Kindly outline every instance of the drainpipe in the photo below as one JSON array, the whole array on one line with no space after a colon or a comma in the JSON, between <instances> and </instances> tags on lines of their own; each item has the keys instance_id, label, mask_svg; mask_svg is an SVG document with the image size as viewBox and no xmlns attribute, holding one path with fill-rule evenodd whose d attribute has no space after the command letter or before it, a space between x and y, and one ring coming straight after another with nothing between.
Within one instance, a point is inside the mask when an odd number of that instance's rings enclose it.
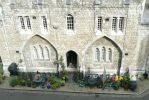
<instances>
[{"instance_id":1,"label":"drainpipe","mask_svg":"<svg viewBox=\"0 0 149 100\"><path fill-rule=\"evenodd\" d=\"M119 68L119 71L121 71L122 68L124 74L125 69L124 71L125 56L125 51L126 53L125 45L126 35L127 31L126 33L127 26L128 16L129 9L129 5L125 5L128 7L126 8L127 12L126 10L127 16L126 14L127 18L126 16L125 26L126 24L125 28L125 32L123 40L123 48L122 55L121 64L121 68ZM119 72L119 73L120 73L121 72Z\"/></svg>"}]
</instances>

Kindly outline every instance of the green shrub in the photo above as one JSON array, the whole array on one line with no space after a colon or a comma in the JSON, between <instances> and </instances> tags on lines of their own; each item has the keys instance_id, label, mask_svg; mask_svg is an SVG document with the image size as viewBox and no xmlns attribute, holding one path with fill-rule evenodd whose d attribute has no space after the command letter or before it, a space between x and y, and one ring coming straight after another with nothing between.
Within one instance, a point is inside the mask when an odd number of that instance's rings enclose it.
<instances>
[{"instance_id":1,"label":"green shrub","mask_svg":"<svg viewBox=\"0 0 149 100\"><path fill-rule=\"evenodd\" d=\"M56 85L59 84L60 86L64 86L65 85L65 81L61 79L54 76L52 78L51 76L48 80L52 86L53 85L56 84ZM54 87L55 87L55 86L54 85Z\"/></svg>"},{"instance_id":2,"label":"green shrub","mask_svg":"<svg viewBox=\"0 0 149 100\"><path fill-rule=\"evenodd\" d=\"M120 86L120 82L115 82L113 85L113 89L116 90L118 90Z\"/></svg>"},{"instance_id":3,"label":"green shrub","mask_svg":"<svg viewBox=\"0 0 149 100\"><path fill-rule=\"evenodd\" d=\"M0 84L1 84L3 79L3 75L1 73L0 75Z\"/></svg>"},{"instance_id":4,"label":"green shrub","mask_svg":"<svg viewBox=\"0 0 149 100\"><path fill-rule=\"evenodd\" d=\"M18 78L21 79L27 80L28 79L27 74L26 72L19 72L18 74Z\"/></svg>"},{"instance_id":5,"label":"green shrub","mask_svg":"<svg viewBox=\"0 0 149 100\"><path fill-rule=\"evenodd\" d=\"M18 64L17 64L14 62L12 62L8 67L8 71L10 72L10 76L13 75L15 76L18 75Z\"/></svg>"},{"instance_id":6,"label":"green shrub","mask_svg":"<svg viewBox=\"0 0 149 100\"><path fill-rule=\"evenodd\" d=\"M70 80L69 79L68 75L69 75L68 71L65 70L60 73L60 78L66 81Z\"/></svg>"},{"instance_id":7,"label":"green shrub","mask_svg":"<svg viewBox=\"0 0 149 100\"><path fill-rule=\"evenodd\" d=\"M26 85L26 81L22 79L20 82L21 87L22 86L25 86Z\"/></svg>"},{"instance_id":8,"label":"green shrub","mask_svg":"<svg viewBox=\"0 0 149 100\"><path fill-rule=\"evenodd\" d=\"M36 88L37 86L34 82L32 85L32 88Z\"/></svg>"},{"instance_id":9,"label":"green shrub","mask_svg":"<svg viewBox=\"0 0 149 100\"><path fill-rule=\"evenodd\" d=\"M16 81L16 85L20 85L21 83L21 79L17 78Z\"/></svg>"},{"instance_id":10,"label":"green shrub","mask_svg":"<svg viewBox=\"0 0 149 100\"><path fill-rule=\"evenodd\" d=\"M28 80L32 80L32 72L27 72L27 78Z\"/></svg>"},{"instance_id":11,"label":"green shrub","mask_svg":"<svg viewBox=\"0 0 149 100\"><path fill-rule=\"evenodd\" d=\"M74 72L73 79L76 83L78 83L83 80L83 73L77 72L75 74Z\"/></svg>"},{"instance_id":12,"label":"green shrub","mask_svg":"<svg viewBox=\"0 0 149 100\"><path fill-rule=\"evenodd\" d=\"M63 86L65 85L65 81L64 80L60 80L60 85Z\"/></svg>"},{"instance_id":13,"label":"green shrub","mask_svg":"<svg viewBox=\"0 0 149 100\"><path fill-rule=\"evenodd\" d=\"M31 87L32 83L32 81L31 80L27 80L26 83L28 87Z\"/></svg>"},{"instance_id":14,"label":"green shrub","mask_svg":"<svg viewBox=\"0 0 149 100\"><path fill-rule=\"evenodd\" d=\"M69 74L67 70L64 70L63 73L64 76L68 76Z\"/></svg>"},{"instance_id":15,"label":"green shrub","mask_svg":"<svg viewBox=\"0 0 149 100\"><path fill-rule=\"evenodd\" d=\"M125 90L128 90L130 83L130 78L129 73L124 73L123 79L122 82L123 86Z\"/></svg>"},{"instance_id":16,"label":"green shrub","mask_svg":"<svg viewBox=\"0 0 149 100\"><path fill-rule=\"evenodd\" d=\"M0 64L0 74L3 75L3 66L4 65Z\"/></svg>"},{"instance_id":17,"label":"green shrub","mask_svg":"<svg viewBox=\"0 0 149 100\"><path fill-rule=\"evenodd\" d=\"M18 80L17 82L18 78L15 76L11 77L11 78L9 82L9 85L13 87L15 87L18 83L17 84Z\"/></svg>"},{"instance_id":18,"label":"green shrub","mask_svg":"<svg viewBox=\"0 0 149 100\"><path fill-rule=\"evenodd\" d=\"M54 91L55 90L60 87L60 83L55 83L54 84L53 83L51 87Z\"/></svg>"},{"instance_id":19,"label":"green shrub","mask_svg":"<svg viewBox=\"0 0 149 100\"><path fill-rule=\"evenodd\" d=\"M49 76L48 81L52 84L56 83L57 77L53 76L51 77L50 78Z\"/></svg>"}]
</instances>

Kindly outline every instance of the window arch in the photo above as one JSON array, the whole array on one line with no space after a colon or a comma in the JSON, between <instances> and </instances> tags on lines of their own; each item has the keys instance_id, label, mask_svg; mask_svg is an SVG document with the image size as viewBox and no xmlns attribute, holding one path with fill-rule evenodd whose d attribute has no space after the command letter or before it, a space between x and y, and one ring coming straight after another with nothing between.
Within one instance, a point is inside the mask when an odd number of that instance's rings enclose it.
<instances>
[{"instance_id":1,"label":"window arch","mask_svg":"<svg viewBox=\"0 0 149 100\"><path fill-rule=\"evenodd\" d=\"M40 44L39 47L39 51L40 59L44 59L44 55L42 46Z\"/></svg>"},{"instance_id":2,"label":"window arch","mask_svg":"<svg viewBox=\"0 0 149 100\"><path fill-rule=\"evenodd\" d=\"M97 47L96 49L96 53L95 56L97 61L99 62L100 60L100 51Z\"/></svg>"},{"instance_id":3,"label":"window arch","mask_svg":"<svg viewBox=\"0 0 149 100\"><path fill-rule=\"evenodd\" d=\"M49 50L47 46L45 46L45 50L44 55L45 59L50 59L50 54Z\"/></svg>"},{"instance_id":4,"label":"window arch","mask_svg":"<svg viewBox=\"0 0 149 100\"><path fill-rule=\"evenodd\" d=\"M102 49L102 60L105 61L106 61L106 48L104 46Z\"/></svg>"},{"instance_id":5,"label":"window arch","mask_svg":"<svg viewBox=\"0 0 149 100\"><path fill-rule=\"evenodd\" d=\"M70 30L74 30L74 17L70 14L68 14L67 17L67 29Z\"/></svg>"},{"instance_id":6,"label":"window arch","mask_svg":"<svg viewBox=\"0 0 149 100\"><path fill-rule=\"evenodd\" d=\"M110 47L108 50L108 59L111 63L112 59L112 51Z\"/></svg>"},{"instance_id":7,"label":"window arch","mask_svg":"<svg viewBox=\"0 0 149 100\"><path fill-rule=\"evenodd\" d=\"M34 59L38 59L38 52L36 47L34 45L33 48L33 53Z\"/></svg>"}]
</instances>

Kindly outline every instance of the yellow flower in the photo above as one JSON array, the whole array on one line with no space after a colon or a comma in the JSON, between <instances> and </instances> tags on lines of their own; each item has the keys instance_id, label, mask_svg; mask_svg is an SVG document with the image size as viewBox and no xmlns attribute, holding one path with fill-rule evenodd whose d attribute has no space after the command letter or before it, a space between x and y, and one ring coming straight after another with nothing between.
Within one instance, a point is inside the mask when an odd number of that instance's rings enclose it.
<instances>
[{"instance_id":1,"label":"yellow flower","mask_svg":"<svg viewBox=\"0 0 149 100\"><path fill-rule=\"evenodd\" d=\"M116 83L118 81L120 81L124 78L121 76L116 75L115 78Z\"/></svg>"},{"instance_id":2,"label":"yellow flower","mask_svg":"<svg viewBox=\"0 0 149 100\"><path fill-rule=\"evenodd\" d=\"M115 80L116 81L118 81L119 80L118 75L116 75Z\"/></svg>"},{"instance_id":3,"label":"yellow flower","mask_svg":"<svg viewBox=\"0 0 149 100\"><path fill-rule=\"evenodd\" d=\"M119 77L120 82L123 78L122 76L119 76Z\"/></svg>"}]
</instances>

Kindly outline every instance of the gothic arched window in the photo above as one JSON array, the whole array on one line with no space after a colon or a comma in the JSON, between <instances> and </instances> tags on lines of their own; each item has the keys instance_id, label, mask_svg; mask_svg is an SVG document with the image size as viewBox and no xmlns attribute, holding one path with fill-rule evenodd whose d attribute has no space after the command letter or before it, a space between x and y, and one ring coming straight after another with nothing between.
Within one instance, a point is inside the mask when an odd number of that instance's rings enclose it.
<instances>
[{"instance_id":1,"label":"gothic arched window","mask_svg":"<svg viewBox=\"0 0 149 100\"><path fill-rule=\"evenodd\" d=\"M39 47L39 51L40 59L44 59L44 55L42 46L40 44Z\"/></svg>"},{"instance_id":2,"label":"gothic arched window","mask_svg":"<svg viewBox=\"0 0 149 100\"><path fill-rule=\"evenodd\" d=\"M102 60L105 61L106 61L106 50L104 46L102 49Z\"/></svg>"},{"instance_id":3,"label":"gothic arched window","mask_svg":"<svg viewBox=\"0 0 149 100\"><path fill-rule=\"evenodd\" d=\"M38 52L36 47L34 45L33 48L33 53L34 59L38 59Z\"/></svg>"},{"instance_id":4,"label":"gothic arched window","mask_svg":"<svg viewBox=\"0 0 149 100\"><path fill-rule=\"evenodd\" d=\"M98 48L96 48L96 53L95 57L96 55L96 59L99 63L100 59L100 52Z\"/></svg>"},{"instance_id":5,"label":"gothic arched window","mask_svg":"<svg viewBox=\"0 0 149 100\"><path fill-rule=\"evenodd\" d=\"M110 47L108 50L108 59L111 63L112 59L112 51Z\"/></svg>"},{"instance_id":6,"label":"gothic arched window","mask_svg":"<svg viewBox=\"0 0 149 100\"><path fill-rule=\"evenodd\" d=\"M50 59L50 53L48 47L45 46L45 50L44 55L45 59Z\"/></svg>"}]
</instances>

